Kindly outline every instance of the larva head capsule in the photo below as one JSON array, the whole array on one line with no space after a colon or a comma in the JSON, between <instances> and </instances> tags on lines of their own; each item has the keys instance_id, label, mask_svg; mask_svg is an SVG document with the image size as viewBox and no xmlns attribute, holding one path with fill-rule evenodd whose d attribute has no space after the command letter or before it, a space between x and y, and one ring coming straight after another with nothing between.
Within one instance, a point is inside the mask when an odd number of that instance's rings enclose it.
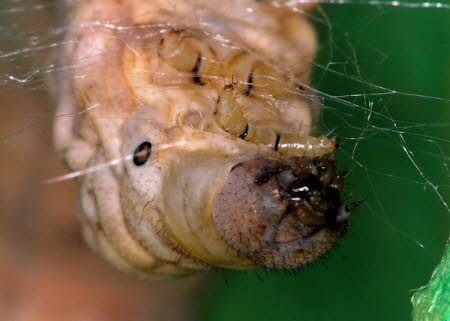
<instances>
[{"instance_id":1,"label":"larva head capsule","mask_svg":"<svg viewBox=\"0 0 450 321\"><path fill-rule=\"evenodd\" d=\"M230 0L225 7L219 0L130 1L97 0L69 2L70 22L60 59L64 65L70 66L59 82L58 114L78 117L56 117L55 144L71 168L84 174L79 180L81 192L83 235L93 249L119 268L145 277L162 278L188 274L214 266L238 269L260 266L275 268L294 268L312 261L327 251L345 231L350 212L358 204L344 205L341 198L344 175L336 172L334 159L327 156L333 153L335 146L333 139L312 136L319 110L313 90L307 85L316 46L314 33L306 18L290 7L278 6L268 1Z\"/></svg>"},{"instance_id":2,"label":"larva head capsule","mask_svg":"<svg viewBox=\"0 0 450 321\"><path fill-rule=\"evenodd\" d=\"M334 159L295 157L283 162L278 159L263 158L251 160L237 165L231 172L225 183L216 195L213 212L215 222L220 234L227 243L241 254L248 257L258 265L271 268L282 269L295 268L316 259L329 250L336 241L345 233L350 212L357 204L347 206L342 203L341 198L343 175L336 173Z\"/></svg>"}]
</instances>

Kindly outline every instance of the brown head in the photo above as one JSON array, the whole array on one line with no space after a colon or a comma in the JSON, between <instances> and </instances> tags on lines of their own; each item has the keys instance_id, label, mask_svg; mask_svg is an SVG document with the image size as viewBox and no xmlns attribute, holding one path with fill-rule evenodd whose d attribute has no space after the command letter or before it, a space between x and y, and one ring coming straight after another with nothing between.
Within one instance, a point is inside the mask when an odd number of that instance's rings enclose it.
<instances>
[{"instance_id":1,"label":"brown head","mask_svg":"<svg viewBox=\"0 0 450 321\"><path fill-rule=\"evenodd\" d=\"M294 157L284 160L267 158L250 160L234 167L225 183L217 194L214 203L213 216L220 234L227 243L239 253L248 257L258 265L271 268L282 269L294 268L315 260L329 250L333 245L345 232L350 211L359 204L355 203L347 206L342 203L341 196L345 174L337 174L333 158L320 158Z\"/></svg>"}]
</instances>

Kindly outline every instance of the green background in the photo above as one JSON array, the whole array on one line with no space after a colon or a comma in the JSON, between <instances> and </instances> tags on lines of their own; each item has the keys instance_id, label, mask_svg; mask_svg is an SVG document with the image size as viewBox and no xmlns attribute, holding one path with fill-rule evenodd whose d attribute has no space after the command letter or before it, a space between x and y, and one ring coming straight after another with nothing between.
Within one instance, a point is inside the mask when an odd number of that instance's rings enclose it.
<instances>
[{"instance_id":1,"label":"green background","mask_svg":"<svg viewBox=\"0 0 450 321\"><path fill-rule=\"evenodd\" d=\"M209 293L201 311L203 320L225 321L254 320L351 321L410 320L411 310L410 298L414 290L427 283L434 268L441 258L450 230L450 214L444 202L450 203L449 176L450 142L450 9L403 8L369 5L329 5L322 6L324 13L314 15L319 34L320 49L314 76L314 86L327 95L321 100L324 105L321 134L333 130L341 145L337 158L340 169L352 169L346 185L347 200L363 200L363 206L354 213L349 232L336 249L325 258L311 265L294 272L275 272L266 270L238 271L217 271L214 290Z\"/></svg>"}]
</instances>

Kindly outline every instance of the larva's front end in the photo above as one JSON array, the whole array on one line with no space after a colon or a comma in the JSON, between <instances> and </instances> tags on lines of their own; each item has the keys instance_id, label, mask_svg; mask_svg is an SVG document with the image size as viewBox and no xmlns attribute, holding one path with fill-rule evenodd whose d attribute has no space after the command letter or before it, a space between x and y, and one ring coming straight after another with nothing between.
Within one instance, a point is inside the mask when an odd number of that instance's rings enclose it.
<instances>
[{"instance_id":1,"label":"larva's front end","mask_svg":"<svg viewBox=\"0 0 450 321\"><path fill-rule=\"evenodd\" d=\"M309 76L315 50L315 35L302 12L309 10L307 6L290 7L273 2L231 1L226 5L213 1L102 1L74 3L64 49L60 57L65 65L73 67L59 84L59 112L78 116L56 120L54 142L72 170L84 174L79 177L83 214L81 218L85 238L91 247L118 267L143 276L162 277L187 274L210 267L243 268L258 266L280 269L294 268L314 260L329 250L345 232L350 211L358 204L343 205L342 196L344 175L337 172L333 156L334 140L311 136L319 114L314 92L309 86Z\"/></svg>"}]
</instances>

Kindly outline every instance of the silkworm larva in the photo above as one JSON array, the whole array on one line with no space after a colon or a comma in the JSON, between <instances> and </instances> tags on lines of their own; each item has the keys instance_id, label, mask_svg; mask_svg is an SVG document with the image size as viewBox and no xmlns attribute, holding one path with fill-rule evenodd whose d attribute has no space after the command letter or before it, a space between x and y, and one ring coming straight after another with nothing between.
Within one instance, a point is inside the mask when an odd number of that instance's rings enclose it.
<instances>
[{"instance_id":1,"label":"silkworm larva","mask_svg":"<svg viewBox=\"0 0 450 321\"><path fill-rule=\"evenodd\" d=\"M70 23L59 61L67 67L53 84L58 88L58 114L79 114L71 117L58 117L55 126L55 146L73 171L97 168L78 178L82 208L81 220L84 237L93 249L119 268L141 275L156 278L187 274L213 266L238 269L260 266L279 269L294 268L314 260L330 249L346 230L348 215L357 204L344 205L341 200L344 175L337 173L333 156L334 140L311 136L318 114L318 106L308 84L316 47L315 35L305 16L299 13L311 9L305 5L294 8L263 1L235 0L224 3L215 0L127 1L98 0L67 3Z\"/></svg>"}]
</instances>

